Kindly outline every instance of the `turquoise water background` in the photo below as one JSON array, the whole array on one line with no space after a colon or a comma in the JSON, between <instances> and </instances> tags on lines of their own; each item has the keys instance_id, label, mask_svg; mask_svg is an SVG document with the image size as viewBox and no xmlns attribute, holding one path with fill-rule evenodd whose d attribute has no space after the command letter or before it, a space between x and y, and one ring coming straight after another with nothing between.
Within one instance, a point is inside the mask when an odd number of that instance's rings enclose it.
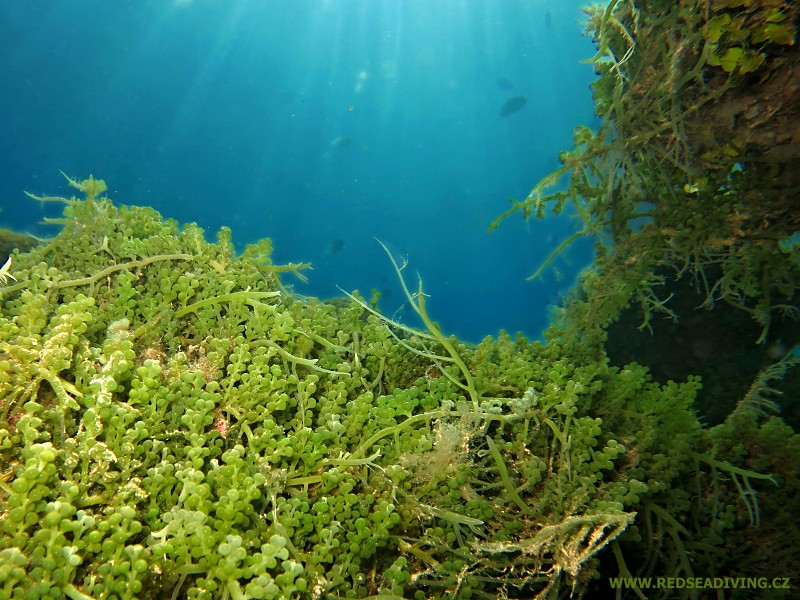
<instances>
[{"instance_id":1,"label":"turquoise water background","mask_svg":"<svg viewBox=\"0 0 800 600\"><path fill-rule=\"evenodd\" d=\"M408 275L414 284L417 271L424 281L430 312L446 331L473 342L502 328L536 337L547 322L547 306L555 303L592 256L587 243L577 245L538 281L525 281L546 255L578 225L566 218L526 224L516 215L487 236L487 224L508 207L508 198L522 199L539 178L558 166L558 151L569 148L573 126L594 123L590 88L592 68L579 62L595 54L591 40L583 36L582 1L524 0L53 0L49 2L0 2L0 95L2 176L0 180L0 225L47 236L57 230L37 223L60 208L31 201L22 194L69 194L59 169L80 180L91 174L108 182L110 198L121 203L153 206L167 217L199 223L211 238L221 225L232 227L237 248L266 236L273 239L275 262L313 262L307 285L287 278L298 293L326 297L357 289L367 296L373 287L382 291L381 309L391 316L404 302L394 273L375 236L409 261ZM513 96L527 96L527 103L514 114L500 116L502 105Z\"/></svg>"}]
</instances>

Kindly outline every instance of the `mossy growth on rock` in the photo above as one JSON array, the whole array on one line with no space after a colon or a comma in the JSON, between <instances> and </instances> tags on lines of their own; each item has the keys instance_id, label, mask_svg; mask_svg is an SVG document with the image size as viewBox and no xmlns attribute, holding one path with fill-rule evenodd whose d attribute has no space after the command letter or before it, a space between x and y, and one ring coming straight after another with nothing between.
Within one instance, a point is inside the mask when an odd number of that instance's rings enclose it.
<instances>
[{"instance_id":1,"label":"mossy growth on rock","mask_svg":"<svg viewBox=\"0 0 800 600\"><path fill-rule=\"evenodd\" d=\"M599 51L590 61L598 75L592 86L599 128L575 127L573 148L560 153L561 167L541 179L528 195L495 220L492 229L513 213L541 219L550 211L558 213L569 206L582 221L582 227L555 250L555 254L583 235L597 240L596 269L583 283L593 306L582 316L583 325L604 328L624 309L635 304L642 328L650 327L654 316L684 317L671 298L687 280L700 292L703 311L726 302L759 325L754 341L767 344L781 337L772 325L787 316L796 319L800 313L800 206L799 133L800 45L795 43L800 16L800 3L768 0L697 0L665 1L612 0L586 9L588 30Z\"/></svg>"},{"instance_id":2,"label":"mossy growth on rock","mask_svg":"<svg viewBox=\"0 0 800 600\"><path fill-rule=\"evenodd\" d=\"M556 597L608 589L607 577L634 571L659 573L674 566L692 576L727 575L744 550L741 540L777 545L781 529L796 528L797 476L786 468L800 457L798 438L777 420L745 420L745 405L735 421L709 432L695 418L691 405L701 382L655 384L644 367L615 368L571 337L540 343L502 333L473 347L447 336L426 316L427 331L416 331L382 317L355 293L336 304L292 295L276 275L288 269L270 262L268 240L235 255L228 229L208 243L199 227L162 219L153 209L112 204L93 178L91 189L71 180L87 197L66 199L60 234L32 250L12 255L15 281L0 288L0 598L416 598L504 598ZM762 569L789 567L791 554L781 563L755 563ZM408 299L424 312L422 287Z\"/></svg>"},{"instance_id":3,"label":"mossy growth on rock","mask_svg":"<svg viewBox=\"0 0 800 600\"><path fill-rule=\"evenodd\" d=\"M598 48L590 60L597 74L592 86L598 125L575 127L572 147L558 155L562 166L541 179L524 199L517 201L491 224L491 230L512 214L541 219L569 209L581 225L539 263L533 279L576 239L587 236L595 242L595 259L560 308L550 338L569 338L588 360L606 357L620 369L634 360L649 367L653 378L662 384L701 375L704 387L693 406L706 425L723 425L759 374L800 348L800 128L800 46L797 42L800 3L768 0L610 0L586 9L588 31ZM794 368L774 384L773 397L787 423L800 428L800 370Z\"/></svg>"}]
</instances>

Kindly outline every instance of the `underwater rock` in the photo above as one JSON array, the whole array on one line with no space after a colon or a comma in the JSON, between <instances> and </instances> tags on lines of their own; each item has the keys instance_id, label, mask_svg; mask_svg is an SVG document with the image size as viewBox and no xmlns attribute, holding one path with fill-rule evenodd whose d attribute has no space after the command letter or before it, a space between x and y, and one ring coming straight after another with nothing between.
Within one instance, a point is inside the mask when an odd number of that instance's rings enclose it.
<instances>
[{"instance_id":1,"label":"underwater rock","mask_svg":"<svg viewBox=\"0 0 800 600\"><path fill-rule=\"evenodd\" d=\"M28 251L39 243L39 240L29 234L16 232L9 229L0 228L0 259L5 260L16 247L22 252Z\"/></svg>"},{"instance_id":2,"label":"underwater rock","mask_svg":"<svg viewBox=\"0 0 800 600\"><path fill-rule=\"evenodd\" d=\"M704 306L705 296L703 291L696 288L691 277L675 277L665 270L659 272L672 296L670 306L681 318L673 318L667 315L653 315L649 328L641 328L641 315L637 306L631 306L622 311L618 320L609 326L606 351L612 365L623 366L635 361L648 367L655 382L680 381L691 375L701 375L704 385L695 404L695 409L704 421L712 426L721 424L745 395L760 371L784 357L790 349L800 343L800 323L789 315L774 315L770 326L769 343L755 344L762 326L751 318L750 314L725 302L717 302L711 309ZM790 401L800 390L800 373L791 372L783 382L773 384L776 400L781 407L781 415L788 424L796 429L800 426L800 408ZM781 303L796 304L800 298L778 298ZM719 271L706 274L712 282L720 275Z\"/></svg>"}]
</instances>

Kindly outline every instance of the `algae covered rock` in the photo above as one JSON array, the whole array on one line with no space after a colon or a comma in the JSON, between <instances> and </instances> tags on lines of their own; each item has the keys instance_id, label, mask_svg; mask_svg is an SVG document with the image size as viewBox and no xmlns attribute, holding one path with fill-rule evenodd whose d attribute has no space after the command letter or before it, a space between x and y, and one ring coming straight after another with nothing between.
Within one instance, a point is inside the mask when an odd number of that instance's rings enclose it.
<instances>
[{"instance_id":1,"label":"algae covered rock","mask_svg":"<svg viewBox=\"0 0 800 600\"><path fill-rule=\"evenodd\" d=\"M13 258L15 281L0 287L0 598L437 598L564 596L607 586L604 577L627 572L625 557L644 549L650 569L660 566L651 536L659 532L670 560L684 560L695 542L724 553L733 533L760 507L757 492L774 488L769 457L738 468L724 461L752 458L730 448L730 432L703 430L691 409L700 381L657 385L643 367L616 368L566 339L541 343L503 334L472 347L446 336L426 315L422 290L407 297L428 329L422 332L385 318L355 293L339 304L294 296L278 275L303 265L273 265L267 240L235 254L228 229L209 242L198 227L163 219L150 208L118 206L101 195L106 187L92 178L74 185L87 197L64 199L63 228L55 238ZM771 422L755 429L765 453L770 440L788 440L792 434ZM717 494L713 500L696 496L695 481L704 476ZM693 575L713 572L707 561L697 563ZM712 456L716 443L727 453Z\"/></svg>"}]
</instances>

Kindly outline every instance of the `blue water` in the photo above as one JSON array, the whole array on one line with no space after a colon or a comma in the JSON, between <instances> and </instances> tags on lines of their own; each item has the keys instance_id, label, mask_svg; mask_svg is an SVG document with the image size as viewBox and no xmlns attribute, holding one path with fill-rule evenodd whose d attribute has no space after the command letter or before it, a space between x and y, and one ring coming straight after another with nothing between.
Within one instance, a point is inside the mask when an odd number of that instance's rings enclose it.
<instances>
[{"instance_id":1,"label":"blue water","mask_svg":"<svg viewBox=\"0 0 800 600\"><path fill-rule=\"evenodd\" d=\"M431 314L446 331L473 342L502 328L536 337L547 322L547 311L591 257L587 243L575 247L538 281L524 281L548 253L579 224L565 218L526 224L516 215L488 236L485 227L515 198L522 199L541 176L558 166L557 152L570 147L571 131L576 124L592 124L591 67L579 62L595 54L590 40L582 35L581 0L495 0L50 0L0 2L0 116L0 208L0 224L45 236L56 232L37 223L58 208L25 199L23 189L38 194L67 194L59 169L80 180L91 174L108 182L110 198L121 203L151 205L167 217L200 224L211 238L222 225L232 227L237 248L266 236L273 239L275 262L313 262L308 285L287 278L298 293L327 297L341 294L336 288L383 291L382 309L392 315L403 300L391 267L374 236L410 261L409 277L423 277ZM519 94L529 98L522 110L501 118L503 103Z\"/></svg>"}]
</instances>

